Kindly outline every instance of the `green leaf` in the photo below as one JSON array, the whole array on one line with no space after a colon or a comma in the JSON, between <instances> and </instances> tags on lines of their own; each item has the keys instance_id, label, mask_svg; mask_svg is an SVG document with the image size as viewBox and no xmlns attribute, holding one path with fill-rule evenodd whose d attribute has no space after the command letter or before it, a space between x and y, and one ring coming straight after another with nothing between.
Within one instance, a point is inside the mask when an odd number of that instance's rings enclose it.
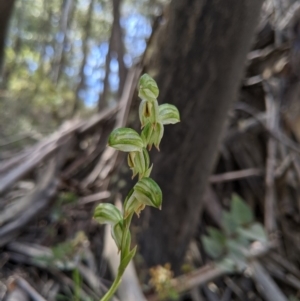
<instances>
[{"instance_id":1,"label":"green leaf","mask_svg":"<svg viewBox=\"0 0 300 301\"><path fill-rule=\"evenodd\" d=\"M152 206L160 209L162 204L162 192L159 186L153 179L149 178L142 178L142 179L138 181L134 187L134 192L135 196L138 200L140 202L146 205Z\"/></svg>"},{"instance_id":2,"label":"green leaf","mask_svg":"<svg viewBox=\"0 0 300 301\"><path fill-rule=\"evenodd\" d=\"M254 218L253 219L253 214L251 209L237 194L233 194L232 200L231 203L231 214L233 218L238 225L246 225L252 222Z\"/></svg>"},{"instance_id":3,"label":"green leaf","mask_svg":"<svg viewBox=\"0 0 300 301\"><path fill-rule=\"evenodd\" d=\"M244 260L245 256L243 250L245 247L240 244L236 239L229 239L228 241L227 239L226 246L229 254L228 255L228 256L232 256L232 258L241 259L239 260Z\"/></svg>"},{"instance_id":4,"label":"green leaf","mask_svg":"<svg viewBox=\"0 0 300 301\"><path fill-rule=\"evenodd\" d=\"M224 245L219 241L214 239L214 238L207 236L205 236L205 235L201 237L202 244L205 251L208 255L215 259L219 257L224 253L225 249Z\"/></svg>"},{"instance_id":5,"label":"green leaf","mask_svg":"<svg viewBox=\"0 0 300 301\"><path fill-rule=\"evenodd\" d=\"M119 267L119 273L122 274L123 274L124 271L134 256L136 252L137 246L135 246L122 260Z\"/></svg>"},{"instance_id":6,"label":"green leaf","mask_svg":"<svg viewBox=\"0 0 300 301\"><path fill-rule=\"evenodd\" d=\"M231 235L237 231L238 225L234 219L231 213L229 212L224 211L222 214L222 223L225 233L230 236Z\"/></svg>"},{"instance_id":7,"label":"green leaf","mask_svg":"<svg viewBox=\"0 0 300 301\"><path fill-rule=\"evenodd\" d=\"M122 215L119 209L115 206L111 204L107 203L100 203L96 208L94 212L94 217L99 223L104 224L109 224L113 226L118 223L123 219Z\"/></svg>"},{"instance_id":8,"label":"green leaf","mask_svg":"<svg viewBox=\"0 0 300 301\"><path fill-rule=\"evenodd\" d=\"M217 266L222 270L228 273L231 273L235 271L236 264L235 263L233 259L226 257L224 258L220 261L217 262Z\"/></svg>"},{"instance_id":9,"label":"green leaf","mask_svg":"<svg viewBox=\"0 0 300 301\"><path fill-rule=\"evenodd\" d=\"M164 124L175 124L179 122L180 122L180 115L178 110L174 105L168 104L163 104L159 106L159 118L163 125Z\"/></svg>"},{"instance_id":10,"label":"green leaf","mask_svg":"<svg viewBox=\"0 0 300 301\"><path fill-rule=\"evenodd\" d=\"M112 237L114 240L117 246L119 251L121 250L122 241L123 231L124 229L123 224L123 220L122 220L116 224L113 227L112 225L111 233Z\"/></svg>"},{"instance_id":11,"label":"green leaf","mask_svg":"<svg viewBox=\"0 0 300 301\"><path fill-rule=\"evenodd\" d=\"M159 94L159 90L157 85L153 78L147 74L143 74L145 75L142 75L139 81L138 88L139 86L139 97L143 99L155 99L157 98Z\"/></svg>"},{"instance_id":12,"label":"green leaf","mask_svg":"<svg viewBox=\"0 0 300 301\"><path fill-rule=\"evenodd\" d=\"M113 131L109 136L108 145L118 150L125 151L123 152L141 151L144 145L143 141L139 134L134 130L130 128L118 128Z\"/></svg>"},{"instance_id":13,"label":"green leaf","mask_svg":"<svg viewBox=\"0 0 300 301\"><path fill-rule=\"evenodd\" d=\"M122 234L124 235L122 249L122 256L121 260L126 257L129 252L130 252L131 242L131 235L129 230L127 229L126 233Z\"/></svg>"},{"instance_id":14,"label":"green leaf","mask_svg":"<svg viewBox=\"0 0 300 301\"><path fill-rule=\"evenodd\" d=\"M255 223L247 227L239 228L238 230L239 234L246 238L250 240L257 240L263 242L267 242L267 236L264 229L260 223Z\"/></svg>"},{"instance_id":15,"label":"green leaf","mask_svg":"<svg viewBox=\"0 0 300 301\"><path fill-rule=\"evenodd\" d=\"M225 247L226 241L226 237L221 231L217 229L212 227L208 227L207 230L208 233L211 238L218 242Z\"/></svg>"}]
</instances>

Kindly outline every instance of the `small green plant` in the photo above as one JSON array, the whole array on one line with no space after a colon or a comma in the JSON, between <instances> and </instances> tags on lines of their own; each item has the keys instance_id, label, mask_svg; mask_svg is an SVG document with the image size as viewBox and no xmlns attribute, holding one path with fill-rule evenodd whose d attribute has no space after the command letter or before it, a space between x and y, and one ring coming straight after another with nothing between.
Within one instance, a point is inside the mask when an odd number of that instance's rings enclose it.
<instances>
[{"instance_id":1,"label":"small green plant","mask_svg":"<svg viewBox=\"0 0 300 301\"><path fill-rule=\"evenodd\" d=\"M153 144L159 151L159 147L164 131L164 125L170 124L174 124L180 121L179 112L175 106L168 104L158 105L157 99L159 91L156 83L149 75L145 74L140 78L138 88L139 92L139 96L142 100L139 107L139 117L142 129L141 134L130 128L120 128L116 129L110 134L108 144L111 147L124 152L128 152L127 162L133 173L133 177L138 176L138 181L125 199L123 213L114 205L107 203L98 205L95 210L94 217L100 224L110 224L112 229L111 233L119 251L120 255L120 264L117 275L110 289L103 297L100 301L107 301L113 296L121 282L122 276L127 266L136 253L136 246L131 250L131 235L129 229L132 217L135 213L139 216L140 212L148 205L160 209L162 204L162 191L158 185L150 176L153 165L150 166L150 160L148 150L151 150Z\"/></svg>"},{"instance_id":2,"label":"small green plant","mask_svg":"<svg viewBox=\"0 0 300 301\"><path fill-rule=\"evenodd\" d=\"M215 259L219 266L229 271L232 271L236 269L243 270L246 266L246 258L248 254L250 244L254 241L259 241L263 243L267 243L267 238L263 226L254 220L254 216L250 208L238 195L234 194L231 201L231 207L229 212L225 211L223 212L222 223L222 228L221 230L211 227L207 228L208 235L202 236L202 243L205 251L211 258Z\"/></svg>"}]
</instances>

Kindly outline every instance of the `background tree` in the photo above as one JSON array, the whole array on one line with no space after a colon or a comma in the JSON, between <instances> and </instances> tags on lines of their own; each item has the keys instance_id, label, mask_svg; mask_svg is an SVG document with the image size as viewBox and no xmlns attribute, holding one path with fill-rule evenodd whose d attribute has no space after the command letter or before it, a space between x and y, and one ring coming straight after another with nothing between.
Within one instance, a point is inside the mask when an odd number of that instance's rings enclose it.
<instances>
[{"instance_id":1,"label":"background tree","mask_svg":"<svg viewBox=\"0 0 300 301\"><path fill-rule=\"evenodd\" d=\"M5 40L7 32L9 22L11 14L13 9L14 3L16 1L12 0L10 1L2 0L0 2L0 29L1 27L0 34L0 69L2 68L3 60L3 55L5 43Z\"/></svg>"},{"instance_id":2,"label":"background tree","mask_svg":"<svg viewBox=\"0 0 300 301\"><path fill-rule=\"evenodd\" d=\"M155 53L148 67L149 72L155 75L160 89L159 102L168 102L177 106L181 114L181 123L170 130L166 128L166 137L161 146L161 152L156 154L154 160L155 167L153 174L163 191L163 210L159 212L151 212L150 219L140 238L141 244L141 251L149 266L167 262L171 262L173 269L178 272L190 240L196 231L203 203L202 200L208 177L211 172L218 152L218 148L227 117L227 113L232 103L236 99L238 87L243 73L246 56L250 48L262 4L262 0L242 0L237 2L233 0L226 0L221 3L217 0L204 1L194 0L173 0L168 9L166 22L156 40L157 45Z\"/></svg>"}]
</instances>

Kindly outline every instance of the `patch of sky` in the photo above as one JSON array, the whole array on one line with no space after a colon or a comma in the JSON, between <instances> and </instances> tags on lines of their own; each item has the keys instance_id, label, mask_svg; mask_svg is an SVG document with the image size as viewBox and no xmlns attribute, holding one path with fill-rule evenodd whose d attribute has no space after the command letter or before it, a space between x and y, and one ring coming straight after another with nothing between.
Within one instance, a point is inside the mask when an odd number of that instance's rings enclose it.
<instances>
[{"instance_id":1,"label":"patch of sky","mask_svg":"<svg viewBox=\"0 0 300 301\"><path fill-rule=\"evenodd\" d=\"M67 75L67 76L72 77L75 75L75 71L73 67L68 67L70 66L64 68L66 69L64 70Z\"/></svg>"},{"instance_id":2,"label":"patch of sky","mask_svg":"<svg viewBox=\"0 0 300 301\"><path fill-rule=\"evenodd\" d=\"M52 46L51 45L47 45L45 48L45 52L48 57L52 57L54 53L54 50Z\"/></svg>"},{"instance_id":3,"label":"patch of sky","mask_svg":"<svg viewBox=\"0 0 300 301\"><path fill-rule=\"evenodd\" d=\"M112 92L116 92L118 91L119 83L119 79L118 74L112 73L109 76L109 82Z\"/></svg>"},{"instance_id":4,"label":"patch of sky","mask_svg":"<svg viewBox=\"0 0 300 301\"><path fill-rule=\"evenodd\" d=\"M96 81L103 80L104 80L105 74L105 70L103 69L96 69L98 70L94 70L93 77L94 77L98 80Z\"/></svg>"},{"instance_id":5,"label":"patch of sky","mask_svg":"<svg viewBox=\"0 0 300 301\"><path fill-rule=\"evenodd\" d=\"M87 0L79 0L78 3L79 8L82 9L87 8L90 2Z\"/></svg>"},{"instance_id":6,"label":"patch of sky","mask_svg":"<svg viewBox=\"0 0 300 301\"><path fill-rule=\"evenodd\" d=\"M100 55L102 56L106 56L108 51L108 42L103 42L99 47Z\"/></svg>"},{"instance_id":7,"label":"patch of sky","mask_svg":"<svg viewBox=\"0 0 300 301\"><path fill-rule=\"evenodd\" d=\"M125 64L127 68L130 68L132 65L132 58L129 54L125 54L123 58Z\"/></svg>"},{"instance_id":8,"label":"patch of sky","mask_svg":"<svg viewBox=\"0 0 300 301\"><path fill-rule=\"evenodd\" d=\"M58 43L62 43L64 39L64 33L62 32L57 32L55 37Z\"/></svg>"},{"instance_id":9,"label":"patch of sky","mask_svg":"<svg viewBox=\"0 0 300 301\"><path fill-rule=\"evenodd\" d=\"M96 86L94 88L95 92L98 92L98 94L102 93L104 88L104 86L103 82L98 82Z\"/></svg>"},{"instance_id":10,"label":"patch of sky","mask_svg":"<svg viewBox=\"0 0 300 301\"><path fill-rule=\"evenodd\" d=\"M88 89L84 90L80 90L79 95L79 97L83 100L87 107L95 107L98 101L99 93L94 93L96 92L92 89Z\"/></svg>"},{"instance_id":11,"label":"patch of sky","mask_svg":"<svg viewBox=\"0 0 300 301\"><path fill-rule=\"evenodd\" d=\"M96 85L99 80L99 78L96 78L93 72L93 75L89 77L86 78L86 82L87 86L92 88L96 86Z\"/></svg>"},{"instance_id":12,"label":"patch of sky","mask_svg":"<svg viewBox=\"0 0 300 301\"><path fill-rule=\"evenodd\" d=\"M30 71L32 73L38 69L38 63L32 60L28 59L26 59L26 62L28 66L28 68Z\"/></svg>"},{"instance_id":13,"label":"patch of sky","mask_svg":"<svg viewBox=\"0 0 300 301\"><path fill-rule=\"evenodd\" d=\"M114 73L117 73L119 70L119 66L117 58L116 59L115 57L111 59L110 66L110 71Z\"/></svg>"},{"instance_id":14,"label":"patch of sky","mask_svg":"<svg viewBox=\"0 0 300 301\"><path fill-rule=\"evenodd\" d=\"M93 54L92 50L91 53L88 55L87 60L87 64L92 67L96 67L98 64L98 60L100 56L93 55Z\"/></svg>"},{"instance_id":15,"label":"patch of sky","mask_svg":"<svg viewBox=\"0 0 300 301\"><path fill-rule=\"evenodd\" d=\"M82 40L78 38L76 39L75 39L73 43L75 47L81 47L82 45Z\"/></svg>"},{"instance_id":16,"label":"patch of sky","mask_svg":"<svg viewBox=\"0 0 300 301\"><path fill-rule=\"evenodd\" d=\"M91 76L92 76L93 72L93 68L87 64L84 66L84 74L86 77L87 78Z\"/></svg>"},{"instance_id":17,"label":"patch of sky","mask_svg":"<svg viewBox=\"0 0 300 301\"><path fill-rule=\"evenodd\" d=\"M97 13L102 13L103 11L103 7L100 3L96 3L94 6L94 11Z\"/></svg>"}]
</instances>

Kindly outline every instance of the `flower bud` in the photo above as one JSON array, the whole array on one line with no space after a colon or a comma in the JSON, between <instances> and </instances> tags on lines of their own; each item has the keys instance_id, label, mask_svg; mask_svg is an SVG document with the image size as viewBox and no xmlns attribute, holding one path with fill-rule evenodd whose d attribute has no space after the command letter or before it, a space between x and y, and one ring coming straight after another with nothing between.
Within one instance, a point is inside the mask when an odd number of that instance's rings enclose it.
<instances>
[{"instance_id":1,"label":"flower bud","mask_svg":"<svg viewBox=\"0 0 300 301\"><path fill-rule=\"evenodd\" d=\"M158 122L155 126L154 130L153 130L151 138L149 142L149 147L151 150L152 144L159 150L159 146L163 136L164 131L164 127L162 123Z\"/></svg>"},{"instance_id":2,"label":"flower bud","mask_svg":"<svg viewBox=\"0 0 300 301\"><path fill-rule=\"evenodd\" d=\"M140 202L145 205L151 206L157 208L161 209L162 199L162 192L160 188L156 182L153 179L149 178L143 178L139 181L138 181L134 187L134 192L135 196L138 200Z\"/></svg>"},{"instance_id":3,"label":"flower bud","mask_svg":"<svg viewBox=\"0 0 300 301\"><path fill-rule=\"evenodd\" d=\"M158 97L159 93L159 91L158 87L156 83L148 74L145 74L140 78L138 86L139 88L139 97L143 99L150 100L154 100Z\"/></svg>"},{"instance_id":4,"label":"flower bud","mask_svg":"<svg viewBox=\"0 0 300 301\"><path fill-rule=\"evenodd\" d=\"M141 137L144 143L145 148L149 143L151 139L154 128L153 124L152 124L149 122L148 122L143 129L141 133Z\"/></svg>"},{"instance_id":5,"label":"flower bud","mask_svg":"<svg viewBox=\"0 0 300 301\"><path fill-rule=\"evenodd\" d=\"M94 218L101 224L110 224L112 228L111 229L111 234L119 250L121 249L122 238L123 228L123 218L121 213L117 207L111 204L107 203L102 203L97 206L94 213Z\"/></svg>"},{"instance_id":6,"label":"flower bud","mask_svg":"<svg viewBox=\"0 0 300 301\"><path fill-rule=\"evenodd\" d=\"M128 164L129 166L133 172L133 177L135 177L135 175L139 174L139 178L142 178L146 173L149 170L150 160L148 152L144 147L141 152L130 152L128 155Z\"/></svg>"},{"instance_id":7,"label":"flower bud","mask_svg":"<svg viewBox=\"0 0 300 301\"><path fill-rule=\"evenodd\" d=\"M139 118L141 123L141 127L143 128L147 122L148 117L150 116L150 112L148 110L147 104L147 100L142 100L139 106Z\"/></svg>"},{"instance_id":8,"label":"flower bud","mask_svg":"<svg viewBox=\"0 0 300 301\"><path fill-rule=\"evenodd\" d=\"M159 106L159 116L160 122L165 125L166 124L174 124L180 122L180 115L178 110L174 105L168 104L163 104Z\"/></svg>"},{"instance_id":9,"label":"flower bud","mask_svg":"<svg viewBox=\"0 0 300 301\"><path fill-rule=\"evenodd\" d=\"M96 208L94 214L94 218L101 224L107 224L114 225L121 221L122 219L122 215L119 209L115 206L109 203L100 203Z\"/></svg>"},{"instance_id":10,"label":"flower bud","mask_svg":"<svg viewBox=\"0 0 300 301\"><path fill-rule=\"evenodd\" d=\"M108 145L118 150L125 151L123 152L141 151L144 145L143 141L139 134L134 130L130 128L118 128L113 131L109 136Z\"/></svg>"},{"instance_id":11,"label":"flower bud","mask_svg":"<svg viewBox=\"0 0 300 301\"><path fill-rule=\"evenodd\" d=\"M139 216L140 212L144 209L146 205L161 209L162 199L162 192L160 188L156 182L150 178L145 177L138 181L127 197L124 204L124 209L125 213L124 216L125 218L133 212L134 212Z\"/></svg>"}]
</instances>

